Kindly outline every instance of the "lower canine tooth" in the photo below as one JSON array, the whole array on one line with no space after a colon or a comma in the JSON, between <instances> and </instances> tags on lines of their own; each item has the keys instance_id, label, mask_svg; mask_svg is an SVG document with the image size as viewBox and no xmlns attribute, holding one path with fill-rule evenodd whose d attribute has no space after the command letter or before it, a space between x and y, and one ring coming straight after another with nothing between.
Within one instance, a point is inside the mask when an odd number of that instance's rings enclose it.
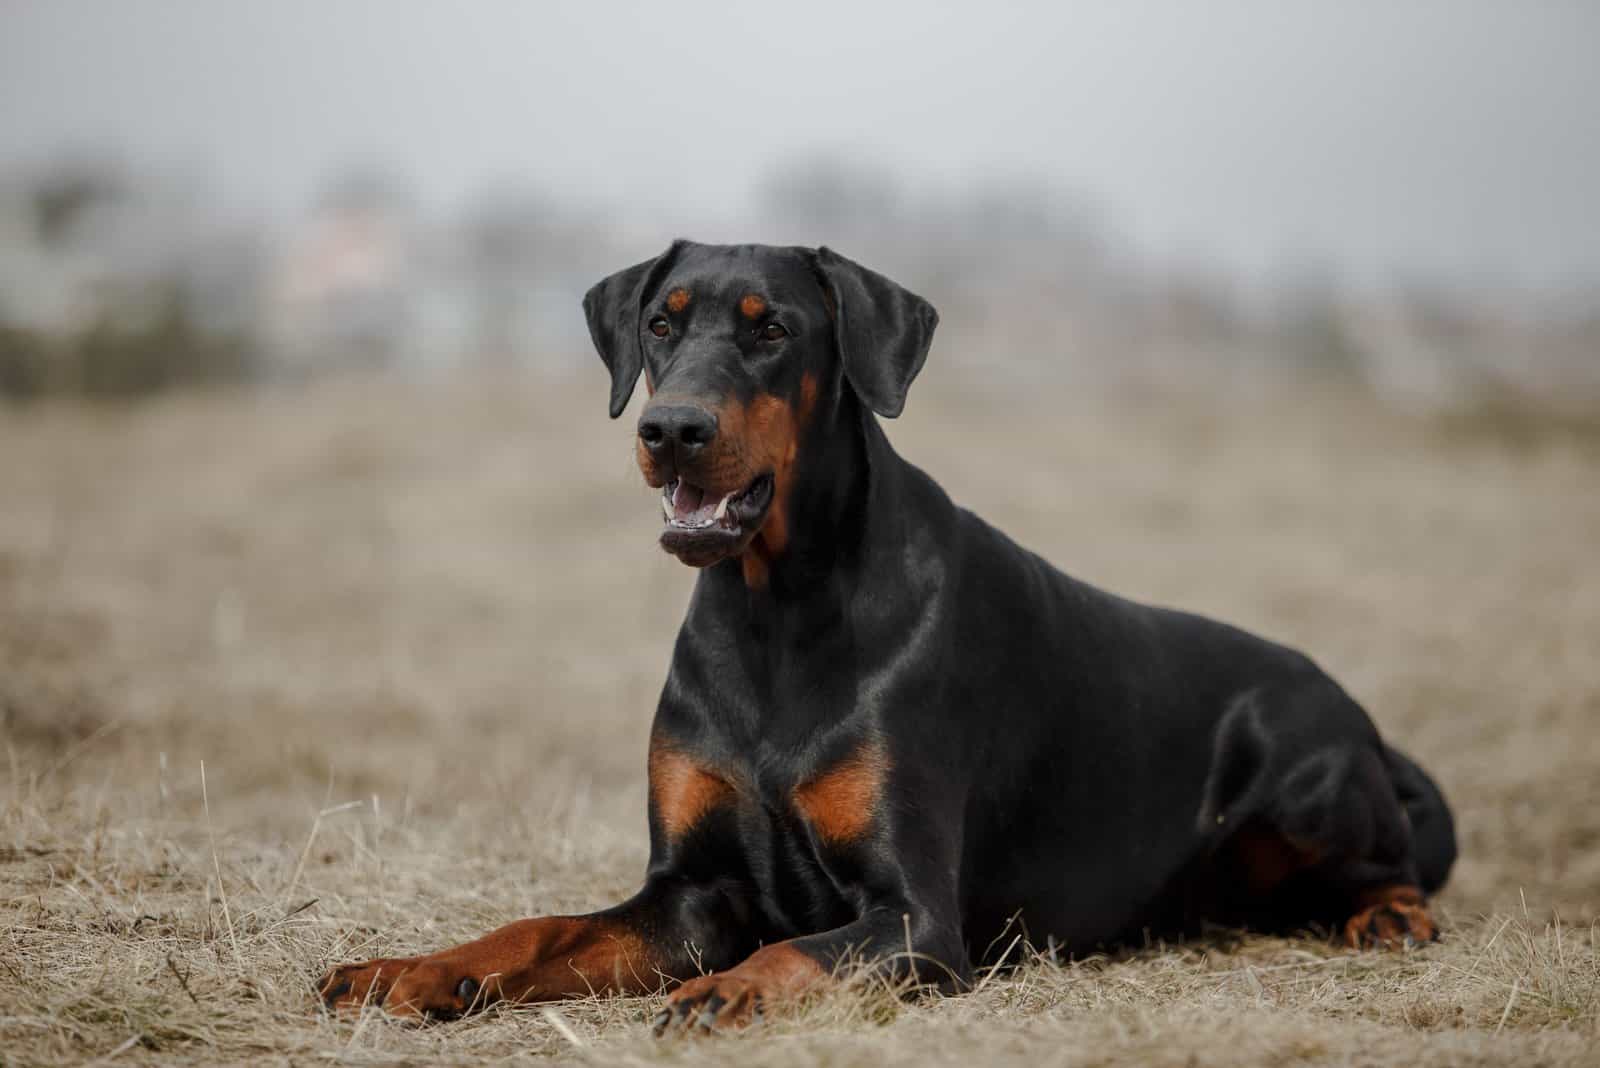
<instances>
[{"instance_id":1,"label":"lower canine tooth","mask_svg":"<svg viewBox=\"0 0 1600 1068\"><path fill-rule=\"evenodd\" d=\"M667 519L672 520L675 514L672 503L663 496L662 501L663 510Z\"/></svg>"},{"instance_id":2,"label":"lower canine tooth","mask_svg":"<svg viewBox=\"0 0 1600 1068\"><path fill-rule=\"evenodd\" d=\"M722 498L718 505L714 514L714 520L720 521L725 516L733 494L731 493Z\"/></svg>"}]
</instances>

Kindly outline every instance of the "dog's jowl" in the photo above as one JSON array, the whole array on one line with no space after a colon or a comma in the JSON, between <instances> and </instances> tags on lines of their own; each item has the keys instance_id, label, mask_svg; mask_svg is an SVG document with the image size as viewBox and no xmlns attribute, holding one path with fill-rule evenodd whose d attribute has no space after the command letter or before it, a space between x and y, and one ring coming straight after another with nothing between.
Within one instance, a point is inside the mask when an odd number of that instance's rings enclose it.
<instances>
[{"instance_id":1,"label":"dog's jowl","mask_svg":"<svg viewBox=\"0 0 1600 1068\"><path fill-rule=\"evenodd\" d=\"M700 570L649 734L649 865L637 895L598 914L521 920L470 943L425 956L343 965L324 979L322 994L335 1007L374 1003L403 1014L456 1015L495 1001L668 990L659 1029L732 1027L827 982L846 961L957 990L1016 934L1075 953L1197 932L1204 923L1289 932L1323 929L1359 948L1421 943L1438 936L1426 900L1445 880L1456 854L1452 818L1436 786L1410 759L1385 744L1362 708L1303 654L1200 616L1133 603L1072 579L950 500L933 479L894 453L878 420L898 415L929 350L938 316L921 297L828 249L679 244L598 283L583 301L592 337L610 374L610 414L621 415L642 376L650 393L634 432L638 465L660 502L640 511L664 550Z\"/></svg>"}]
</instances>

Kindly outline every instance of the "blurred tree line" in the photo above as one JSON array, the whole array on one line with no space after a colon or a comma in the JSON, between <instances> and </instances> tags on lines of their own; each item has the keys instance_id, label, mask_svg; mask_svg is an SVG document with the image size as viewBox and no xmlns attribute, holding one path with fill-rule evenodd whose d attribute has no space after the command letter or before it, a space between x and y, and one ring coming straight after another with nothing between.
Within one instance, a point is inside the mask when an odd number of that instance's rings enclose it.
<instances>
[{"instance_id":1,"label":"blurred tree line","mask_svg":"<svg viewBox=\"0 0 1600 1068\"><path fill-rule=\"evenodd\" d=\"M175 386L245 381L258 375L258 351L247 336L203 329L192 312L191 298L180 285L157 286L146 300L148 309L134 322L103 311L86 324L63 334L0 321L0 394L23 400L53 394L79 394L92 397L134 397Z\"/></svg>"},{"instance_id":2,"label":"blurred tree line","mask_svg":"<svg viewBox=\"0 0 1600 1068\"><path fill-rule=\"evenodd\" d=\"M356 366L451 367L469 363L571 365L590 358L577 302L588 283L620 264L636 261L678 236L593 206L569 206L515 182L490 188L450 215L428 218L383 171L355 170L337 177L299 220L286 225L234 224L197 190L82 160L0 182L0 393L17 399L63 394L126 398L178 386L317 374ZM1241 293L1235 281L1214 270L1159 267L1137 259L1089 198L1040 182L993 180L943 195L909 190L890 172L834 155L782 161L756 191L747 215L711 221L730 232L776 242L831 245L925 292L943 311L941 359L1010 375L1065 381L1133 380L1222 387L1268 373L1344 383L1411 404L1438 406L1490 396L1499 404L1600 407L1600 292L1540 303L1411 280L1378 292L1351 293L1333 271L1305 262L1285 266L1268 293Z\"/></svg>"},{"instance_id":3,"label":"blurred tree line","mask_svg":"<svg viewBox=\"0 0 1600 1068\"><path fill-rule=\"evenodd\" d=\"M204 285L195 285L199 262L180 269L148 261L134 270L104 270L117 245L109 232L136 195L113 169L79 163L61 167L24 182L12 182L0 188L0 394L21 399L62 393L111 398L137 396L180 385L241 381L257 372L260 353L244 326L221 324L198 307L209 297Z\"/></svg>"}]
</instances>

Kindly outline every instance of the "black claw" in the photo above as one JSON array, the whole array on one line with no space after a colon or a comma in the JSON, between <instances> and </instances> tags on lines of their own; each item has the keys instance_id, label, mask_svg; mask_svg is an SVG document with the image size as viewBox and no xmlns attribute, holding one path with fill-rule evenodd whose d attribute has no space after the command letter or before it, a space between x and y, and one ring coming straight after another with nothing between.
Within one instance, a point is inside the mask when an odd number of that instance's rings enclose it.
<instances>
[{"instance_id":1,"label":"black claw","mask_svg":"<svg viewBox=\"0 0 1600 1068\"><path fill-rule=\"evenodd\" d=\"M670 1006L664 1009L652 1020L652 1030L654 1035L658 1037L664 1034L671 1021L673 1011Z\"/></svg>"},{"instance_id":2,"label":"black claw","mask_svg":"<svg viewBox=\"0 0 1600 1068\"><path fill-rule=\"evenodd\" d=\"M696 1022L701 1029L708 1032L714 1030L716 1026L716 1018L721 1009L727 1004L726 999L714 994L703 1002L701 1010Z\"/></svg>"},{"instance_id":3,"label":"black claw","mask_svg":"<svg viewBox=\"0 0 1600 1068\"><path fill-rule=\"evenodd\" d=\"M455 993L456 997L465 1004L471 1005L481 986L477 980L469 976L461 979L456 988Z\"/></svg>"}]
</instances>

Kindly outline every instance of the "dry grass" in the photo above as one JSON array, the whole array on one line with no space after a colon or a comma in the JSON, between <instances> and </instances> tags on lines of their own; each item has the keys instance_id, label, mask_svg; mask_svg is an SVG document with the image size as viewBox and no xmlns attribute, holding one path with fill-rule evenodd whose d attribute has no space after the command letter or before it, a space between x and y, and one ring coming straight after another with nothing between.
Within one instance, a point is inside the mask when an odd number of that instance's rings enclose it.
<instances>
[{"instance_id":1,"label":"dry grass","mask_svg":"<svg viewBox=\"0 0 1600 1068\"><path fill-rule=\"evenodd\" d=\"M994 976L970 997L903 1002L856 985L748 1038L657 1045L647 1034L650 1001L615 999L511 1010L431 1029L324 1017L309 990L326 964L372 953L433 948L518 916L602 905L631 890L644 862L642 767L647 723L691 576L651 547L656 510L631 469L626 430L606 423L598 373L575 380L329 383L304 391L174 396L131 410L50 406L0 414L0 1062L462 1061L548 1056L602 1063L849 1064L916 1063L1137 1064L1595 1064L1600 1024L1600 456L1569 436L1508 444L1398 419L1355 400L1294 391L1231 399L1064 397L939 381L933 372L893 436L961 498L1077 574L1130 594L1201 609L1307 646L1370 707L1390 737L1425 758L1458 806L1465 856L1442 902L1448 941L1407 956L1350 955L1310 941L1226 940Z\"/></svg>"}]
</instances>

